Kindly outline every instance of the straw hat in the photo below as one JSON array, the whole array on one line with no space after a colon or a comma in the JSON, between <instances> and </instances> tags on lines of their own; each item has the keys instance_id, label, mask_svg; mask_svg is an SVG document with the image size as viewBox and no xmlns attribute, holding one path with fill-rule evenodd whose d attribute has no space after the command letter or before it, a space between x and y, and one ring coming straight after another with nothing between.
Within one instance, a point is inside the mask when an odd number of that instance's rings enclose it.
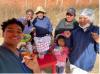
<instances>
[{"instance_id":1,"label":"straw hat","mask_svg":"<svg viewBox=\"0 0 100 74\"><path fill-rule=\"evenodd\" d=\"M46 12L43 8L42 6L38 6L35 12L34 13L42 12L46 13Z\"/></svg>"}]
</instances>

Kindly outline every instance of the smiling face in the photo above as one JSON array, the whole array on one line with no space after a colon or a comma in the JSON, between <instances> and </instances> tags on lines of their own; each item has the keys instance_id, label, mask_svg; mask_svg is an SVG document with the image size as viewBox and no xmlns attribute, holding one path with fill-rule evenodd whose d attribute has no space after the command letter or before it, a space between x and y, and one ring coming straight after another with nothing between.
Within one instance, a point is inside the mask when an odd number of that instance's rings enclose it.
<instances>
[{"instance_id":1,"label":"smiling face","mask_svg":"<svg viewBox=\"0 0 100 74\"><path fill-rule=\"evenodd\" d=\"M27 20L32 20L33 18L33 13L31 12L27 12L26 16Z\"/></svg>"},{"instance_id":2,"label":"smiling face","mask_svg":"<svg viewBox=\"0 0 100 74\"><path fill-rule=\"evenodd\" d=\"M90 23L90 21L88 17L84 16L80 16L79 19L79 23L81 26L85 26L86 25L89 23Z\"/></svg>"},{"instance_id":3,"label":"smiling face","mask_svg":"<svg viewBox=\"0 0 100 74\"><path fill-rule=\"evenodd\" d=\"M64 47L65 46L65 42L63 38L62 40L61 37L58 41L58 45L62 47Z\"/></svg>"},{"instance_id":4,"label":"smiling face","mask_svg":"<svg viewBox=\"0 0 100 74\"><path fill-rule=\"evenodd\" d=\"M75 15L72 15L68 13L66 15L67 22L71 22L75 19Z\"/></svg>"},{"instance_id":5,"label":"smiling face","mask_svg":"<svg viewBox=\"0 0 100 74\"><path fill-rule=\"evenodd\" d=\"M6 27L4 33L3 31L4 43L6 43L10 45L17 45L20 41L22 38L22 31L21 27L16 24L11 24Z\"/></svg>"},{"instance_id":6,"label":"smiling face","mask_svg":"<svg viewBox=\"0 0 100 74\"><path fill-rule=\"evenodd\" d=\"M41 19L43 18L44 14L44 12L38 12L37 15L38 18Z\"/></svg>"}]
</instances>

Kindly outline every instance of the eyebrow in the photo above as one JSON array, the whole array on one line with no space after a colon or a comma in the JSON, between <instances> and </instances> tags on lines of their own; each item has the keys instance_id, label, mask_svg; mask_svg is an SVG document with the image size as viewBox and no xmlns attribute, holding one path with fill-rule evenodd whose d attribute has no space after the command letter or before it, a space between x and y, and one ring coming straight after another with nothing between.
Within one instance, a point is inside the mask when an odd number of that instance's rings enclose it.
<instances>
[{"instance_id":1,"label":"eyebrow","mask_svg":"<svg viewBox=\"0 0 100 74\"><path fill-rule=\"evenodd\" d=\"M21 28L17 28L17 30L22 31L22 29ZM7 27L7 29L13 29L15 28Z\"/></svg>"}]
</instances>

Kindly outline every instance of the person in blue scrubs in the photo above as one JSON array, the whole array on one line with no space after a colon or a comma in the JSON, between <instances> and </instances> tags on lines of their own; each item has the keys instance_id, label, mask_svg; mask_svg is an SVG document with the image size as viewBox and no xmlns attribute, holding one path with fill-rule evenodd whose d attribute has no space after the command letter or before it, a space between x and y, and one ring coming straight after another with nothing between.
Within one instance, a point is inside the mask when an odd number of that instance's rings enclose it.
<instances>
[{"instance_id":1,"label":"person in blue scrubs","mask_svg":"<svg viewBox=\"0 0 100 74\"><path fill-rule=\"evenodd\" d=\"M36 73L40 73L40 69L38 64L36 56L30 59L26 58L23 60L25 60L24 63L22 62L23 58L21 55L21 54L17 48L18 43L19 43L22 38L22 35L24 28L23 24L21 22L14 18L13 18L11 19L10 19L2 23L2 26L1 24L2 30L4 32L2 32L4 40L3 44L0 46L0 73L34 73L32 72Z\"/></svg>"}]
</instances>

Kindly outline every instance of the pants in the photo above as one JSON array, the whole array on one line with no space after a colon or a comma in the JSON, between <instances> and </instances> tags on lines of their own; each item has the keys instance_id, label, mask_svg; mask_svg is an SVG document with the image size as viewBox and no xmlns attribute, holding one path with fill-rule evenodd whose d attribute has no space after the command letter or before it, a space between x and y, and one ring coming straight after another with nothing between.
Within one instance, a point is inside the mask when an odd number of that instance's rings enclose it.
<instances>
[{"instance_id":1,"label":"pants","mask_svg":"<svg viewBox=\"0 0 100 74\"><path fill-rule=\"evenodd\" d=\"M56 72L59 74L63 74L64 72L64 68L65 67L61 66L62 67L56 66Z\"/></svg>"}]
</instances>

